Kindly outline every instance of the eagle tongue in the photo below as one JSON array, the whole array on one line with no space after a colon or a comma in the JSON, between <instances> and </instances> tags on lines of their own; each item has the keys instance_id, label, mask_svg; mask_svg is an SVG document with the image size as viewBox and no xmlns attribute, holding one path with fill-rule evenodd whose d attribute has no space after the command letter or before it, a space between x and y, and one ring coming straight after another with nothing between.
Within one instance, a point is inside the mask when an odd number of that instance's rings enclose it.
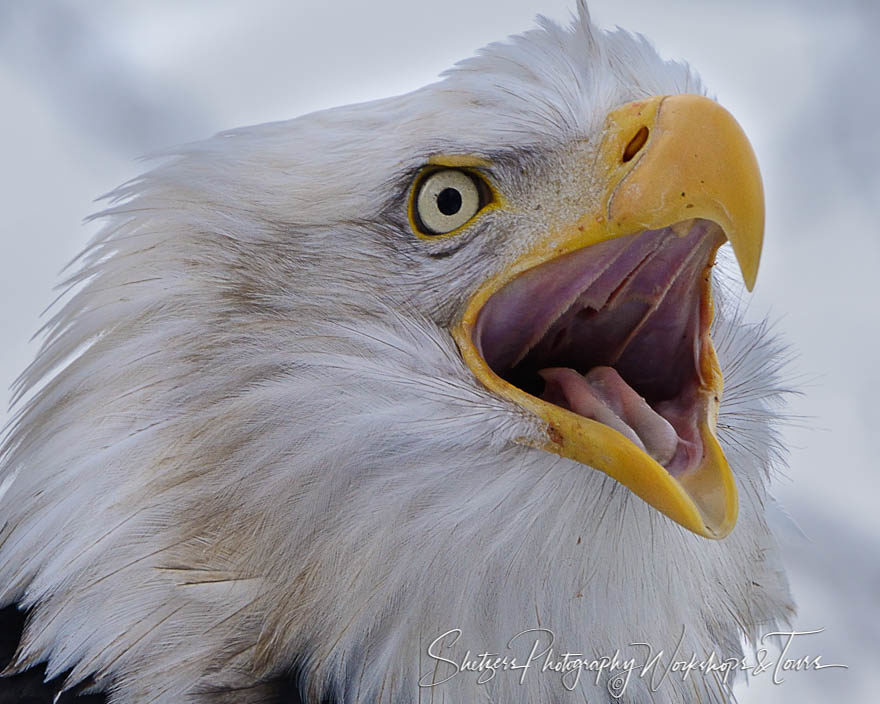
<instances>
[{"instance_id":1,"label":"eagle tongue","mask_svg":"<svg viewBox=\"0 0 880 704\"><path fill-rule=\"evenodd\" d=\"M541 397L544 401L566 408L579 415L607 425L622 434L664 466L672 461L678 447L679 437L672 425L652 408L611 366L596 366L583 376L573 369L560 367L544 369L538 372L547 384Z\"/></svg>"}]
</instances>

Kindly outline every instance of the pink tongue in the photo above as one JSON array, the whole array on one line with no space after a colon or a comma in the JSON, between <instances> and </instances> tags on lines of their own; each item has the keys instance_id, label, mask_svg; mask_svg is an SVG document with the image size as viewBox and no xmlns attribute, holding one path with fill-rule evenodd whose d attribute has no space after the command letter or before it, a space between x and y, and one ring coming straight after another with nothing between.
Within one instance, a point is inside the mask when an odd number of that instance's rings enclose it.
<instances>
[{"instance_id":1,"label":"pink tongue","mask_svg":"<svg viewBox=\"0 0 880 704\"><path fill-rule=\"evenodd\" d=\"M592 369L583 377L571 368L547 368L538 372L547 383L542 399L609 426L622 434L664 466L669 465L676 453L679 440L678 434L670 423L650 407L648 403L622 379L616 370L607 366L599 366Z\"/></svg>"}]
</instances>

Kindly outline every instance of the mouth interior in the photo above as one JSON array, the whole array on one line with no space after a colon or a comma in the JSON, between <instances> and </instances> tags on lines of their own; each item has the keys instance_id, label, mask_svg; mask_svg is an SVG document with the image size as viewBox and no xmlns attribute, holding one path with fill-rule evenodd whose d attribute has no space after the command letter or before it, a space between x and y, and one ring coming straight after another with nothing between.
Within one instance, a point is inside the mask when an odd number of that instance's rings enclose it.
<instances>
[{"instance_id":1,"label":"mouth interior","mask_svg":"<svg viewBox=\"0 0 880 704\"><path fill-rule=\"evenodd\" d=\"M695 220L610 240L562 256L521 273L491 297L480 312L474 331L473 342L493 372L509 383L545 401L614 428L654 458L673 475L679 475L699 465L703 452L698 424L706 415L700 357L710 343L708 328L711 321L703 301L708 294L709 272L716 250L726 239L718 226L706 220Z\"/></svg>"}]
</instances>

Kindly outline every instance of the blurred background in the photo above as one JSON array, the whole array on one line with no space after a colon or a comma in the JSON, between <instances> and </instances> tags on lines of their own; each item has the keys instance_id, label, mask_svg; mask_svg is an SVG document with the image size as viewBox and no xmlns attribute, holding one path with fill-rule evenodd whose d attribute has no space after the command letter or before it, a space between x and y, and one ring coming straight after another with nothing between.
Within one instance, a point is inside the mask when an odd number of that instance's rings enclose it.
<instances>
[{"instance_id":1,"label":"blurred background","mask_svg":"<svg viewBox=\"0 0 880 704\"><path fill-rule=\"evenodd\" d=\"M796 641L792 655L820 654L824 662L845 663L850 669L790 674L781 687L764 674L738 689L741 702L826 702L837 696L852 702L875 702L880 680L880 510L877 499L875 447L880 419L880 369L878 365L880 236L876 213L880 200L880 79L880 4L875 0L592 0L593 20L605 28L619 25L650 38L664 57L688 60L700 73L711 91L742 123L761 161L768 203L767 244L749 314L754 320L769 315L796 354L790 380L803 394L791 398L792 423L785 429L791 468L778 479L775 492L799 529L784 520L779 530L799 612L796 629L826 631ZM94 230L80 221L97 207L92 200L145 168L135 158L176 143L199 139L229 127L289 118L312 110L409 91L435 79L438 73L484 44L530 27L537 12L567 22L575 0L446 0L436 3L390 0L325 2L266 0L164 0L85 3L68 0L0 0L0 228L0 387L6 389L33 356L40 312L51 303L58 272L83 246Z\"/></svg>"}]
</instances>

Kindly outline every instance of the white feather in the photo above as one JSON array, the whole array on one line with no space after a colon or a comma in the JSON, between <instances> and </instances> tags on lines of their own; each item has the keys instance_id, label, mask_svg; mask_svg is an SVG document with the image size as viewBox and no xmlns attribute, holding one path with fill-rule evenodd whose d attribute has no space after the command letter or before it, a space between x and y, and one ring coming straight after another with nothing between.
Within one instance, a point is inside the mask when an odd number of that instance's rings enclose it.
<instances>
[{"instance_id":1,"label":"white feather","mask_svg":"<svg viewBox=\"0 0 880 704\"><path fill-rule=\"evenodd\" d=\"M760 328L720 311L715 334L729 389L719 424L741 493L740 522L730 538L714 543L687 533L600 472L517 443L545 432L535 418L483 390L463 364L447 329L469 291L553 225L581 213L597 192L581 165L609 109L636 97L703 90L687 66L661 61L645 41L621 31L599 32L579 4L579 16L567 30L542 19L539 28L487 48L434 84L408 95L233 131L181 149L157 169L115 191L104 229L82 257L67 300L47 325L45 344L18 384L19 406L4 445L0 489L0 603L34 609L16 662L23 667L46 659L51 676L72 668L69 685L92 675L116 702L212 701L211 688L248 687L297 666L309 694L335 695L340 702L540 702L569 696L557 678L500 676L480 687L463 675L431 691L417 688L430 640L457 626L473 650L498 649L523 628L548 627L566 647L607 654L638 639L669 648L685 623L684 650L738 655L741 642L791 614L791 601L764 514L770 468L778 461L772 404L783 394L778 377L779 346ZM510 202L542 204L543 208L489 216L464 247L442 258L428 257L406 228L405 186L431 153L465 151L498 157ZM632 701L727 701L730 691L708 678L669 682L653 699L642 679L630 683ZM608 698L584 676L579 693L590 703Z\"/></svg>"}]
</instances>

